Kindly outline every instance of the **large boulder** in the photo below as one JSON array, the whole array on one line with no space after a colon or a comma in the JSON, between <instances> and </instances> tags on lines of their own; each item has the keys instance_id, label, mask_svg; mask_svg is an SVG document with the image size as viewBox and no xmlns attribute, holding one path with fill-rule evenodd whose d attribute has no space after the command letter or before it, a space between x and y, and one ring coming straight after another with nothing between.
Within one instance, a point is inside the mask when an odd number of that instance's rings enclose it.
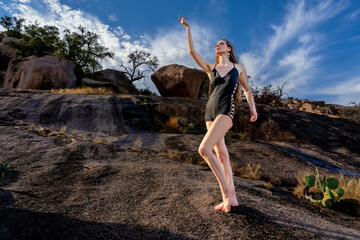
<instances>
[{"instance_id":1,"label":"large boulder","mask_svg":"<svg viewBox=\"0 0 360 240\"><path fill-rule=\"evenodd\" d=\"M99 72L94 72L95 75L101 76L106 78L110 80L114 83L129 83L130 81L124 72L118 71L119 70L109 69L104 69L106 70L97 71Z\"/></svg>"},{"instance_id":2,"label":"large boulder","mask_svg":"<svg viewBox=\"0 0 360 240\"><path fill-rule=\"evenodd\" d=\"M55 56L48 56L40 57L33 56L26 58L16 58L12 59L5 74L4 81L4 87L7 88L36 89L40 89L45 90L63 88L75 88L76 84L76 78L74 72L74 66L72 62L68 60L56 58Z\"/></svg>"},{"instance_id":3,"label":"large boulder","mask_svg":"<svg viewBox=\"0 0 360 240\"><path fill-rule=\"evenodd\" d=\"M193 98L208 97L209 87L209 80L208 76L205 72L200 70L187 68L187 67L175 64L171 64L163 67L159 69L151 75L151 78L158 90L161 96L170 97L188 97Z\"/></svg>"},{"instance_id":4,"label":"large boulder","mask_svg":"<svg viewBox=\"0 0 360 240\"><path fill-rule=\"evenodd\" d=\"M138 94L139 92L131 82L125 74L125 73L117 70L111 69L106 69L101 71L95 72L92 74L88 74L85 76L87 77L82 79L82 85L84 86L95 87L104 87L112 90L116 93L125 94Z\"/></svg>"},{"instance_id":5,"label":"large boulder","mask_svg":"<svg viewBox=\"0 0 360 240\"><path fill-rule=\"evenodd\" d=\"M5 71L0 71L0 89L3 85L3 80L5 75Z\"/></svg>"},{"instance_id":6,"label":"large boulder","mask_svg":"<svg viewBox=\"0 0 360 240\"><path fill-rule=\"evenodd\" d=\"M6 37L4 38L3 38L1 43L0 44L0 70L6 70L11 59L15 57L16 56L16 52L17 50L7 45L7 43L9 43L11 41L17 42L18 40L17 38L11 37Z\"/></svg>"},{"instance_id":7,"label":"large boulder","mask_svg":"<svg viewBox=\"0 0 360 240\"><path fill-rule=\"evenodd\" d=\"M82 85L83 87L100 88L105 89L108 91L110 91L118 94L120 91L118 86L114 83L110 82L105 82L97 81L87 78L83 78L82 81ZM127 89L121 89L123 90L121 93L129 94L128 93Z\"/></svg>"}]
</instances>

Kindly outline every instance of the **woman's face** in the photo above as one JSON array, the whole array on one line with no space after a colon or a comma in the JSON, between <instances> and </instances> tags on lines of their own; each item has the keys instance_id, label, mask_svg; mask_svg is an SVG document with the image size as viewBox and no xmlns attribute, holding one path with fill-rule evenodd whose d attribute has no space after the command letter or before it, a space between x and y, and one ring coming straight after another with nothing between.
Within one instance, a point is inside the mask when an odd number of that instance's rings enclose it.
<instances>
[{"instance_id":1,"label":"woman's face","mask_svg":"<svg viewBox=\"0 0 360 240\"><path fill-rule=\"evenodd\" d=\"M216 50L215 51L217 55L222 55L220 54L226 53L231 51L231 48L227 46L226 42L223 40L222 40L218 42L216 46Z\"/></svg>"}]
</instances>

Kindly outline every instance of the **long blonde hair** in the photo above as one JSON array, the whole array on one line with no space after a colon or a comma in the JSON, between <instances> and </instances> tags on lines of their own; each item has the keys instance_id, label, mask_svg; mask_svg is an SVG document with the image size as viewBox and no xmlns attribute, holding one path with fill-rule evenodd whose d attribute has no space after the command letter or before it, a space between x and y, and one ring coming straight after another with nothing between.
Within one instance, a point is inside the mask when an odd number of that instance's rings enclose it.
<instances>
[{"instance_id":1,"label":"long blonde hair","mask_svg":"<svg viewBox=\"0 0 360 240\"><path fill-rule=\"evenodd\" d=\"M227 46L231 48L229 59L231 62L235 63L239 63L238 59L237 59L234 46L233 47L232 43L225 39L221 39L220 41L222 40L226 42ZM238 105L241 101L241 96L242 94L240 82L238 84L237 90L236 88L234 100L235 105ZM217 65L219 62L219 56L216 56L214 65Z\"/></svg>"}]
</instances>

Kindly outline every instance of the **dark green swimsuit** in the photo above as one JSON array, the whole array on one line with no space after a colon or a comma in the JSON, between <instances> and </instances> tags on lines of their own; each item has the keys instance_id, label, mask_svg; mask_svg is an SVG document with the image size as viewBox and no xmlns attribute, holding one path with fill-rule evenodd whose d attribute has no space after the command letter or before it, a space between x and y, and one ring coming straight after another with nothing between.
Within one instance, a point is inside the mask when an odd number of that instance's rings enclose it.
<instances>
[{"instance_id":1,"label":"dark green swimsuit","mask_svg":"<svg viewBox=\"0 0 360 240\"><path fill-rule=\"evenodd\" d=\"M232 119L233 119L235 112L234 96L239 83L238 74L239 76L238 70L236 69L234 63L234 67L222 78L217 71L215 65L211 74L210 81L211 88L210 95L209 99L206 106L205 117L205 121L214 121L217 116L221 114L224 115L228 115Z\"/></svg>"}]
</instances>

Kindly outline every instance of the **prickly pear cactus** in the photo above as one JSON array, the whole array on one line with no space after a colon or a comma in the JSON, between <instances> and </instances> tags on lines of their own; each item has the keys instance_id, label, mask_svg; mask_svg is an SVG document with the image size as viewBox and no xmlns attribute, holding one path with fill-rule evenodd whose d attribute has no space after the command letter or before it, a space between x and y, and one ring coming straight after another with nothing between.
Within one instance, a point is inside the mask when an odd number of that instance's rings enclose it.
<instances>
[{"instance_id":1,"label":"prickly pear cactus","mask_svg":"<svg viewBox=\"0 0 360 240\"><path fill-rule=\"evenodd\" d=\"M338 181L336 178L331 178L333 177L327 179L327 184L330 189L337 189L338 187L339 182Z\"/></svg>"},{"instance_id":2,"label":"prickly pear cactus","mask_svg":"<svg viewBox=\"0 0 360 240\"><path fill-rule=\"evenodd\" d=\"M345 194L344 189L340 188L338 188L338 190L337 188L335 192L338 194L339 198L340 197L344 196L344 192Z\"/></svg>"},{"instance_id":3,"label":"prickly pear cactus","mask_svg":"<svg viewBox=\"0 0 360 240\"><path fill-rule=\"evenodd\" d=\"M178 126L182 126L183 124L183 119L179 118L178 119L177 123L180 125Z\"/></svg>"},{"instance_id":4,"label":"prickly pear cactus","mask_svg":"<svg viewBox=\"0 0 360 240\"><path fill-rule=\"evenodd\" d=\"M340 188L338 188L339 184L339 181L335 178L331 177L327 179L325 175L321 180L317 167L316 169L316 173L317 173L316 177L313 175L309 175L304 177L304 182L306 186L304 190L304 195L307 195L309 192L309 188L313 187L315 185L315 181L317 180L321 191L323 192L323 196L324 196L321 202L322 205L326 207L331 207L338 202L341 197L344 196L344 189Z\"/></svg>"},{"instance_id":5,"label":"prickly pear cactus","mask_svg":"<svg viewBox=\"0 0 360 240\"><path fill-rule=\"evenodd\" d=\"M313 187L315 184L315 180L316 180L314 175L309 175L304 177L304 181L305 185L309 187Z\"/></svg>"}]
</instances>

